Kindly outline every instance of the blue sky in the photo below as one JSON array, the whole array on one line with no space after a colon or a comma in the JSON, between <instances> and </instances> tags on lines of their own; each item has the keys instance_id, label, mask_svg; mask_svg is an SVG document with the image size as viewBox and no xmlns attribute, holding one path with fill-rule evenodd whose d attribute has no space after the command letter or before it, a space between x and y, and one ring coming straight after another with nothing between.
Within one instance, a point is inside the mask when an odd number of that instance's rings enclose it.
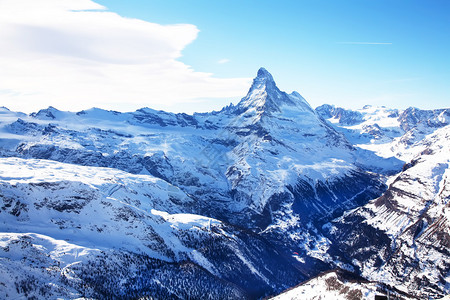
<instances>
[{"instance_id":1,"label":"blue sky","mask_svg":"<svg viewBox=\"0 0 450 300\"><path fill-rule=\"evenodd\" d=\"M400 0L354 1L317 0L273 1L203 1L141 1L137 0L119 1L103 0L98 2L125 16L139 18L163 24L187 23L196 25L200 31L198 38L183 51L182 61L199 71L211 72L220 77L252 77L259 66L264 66L273 74L280 88L288 91L297 90L314 106L325 102L352 107L360 107L366 103L399 107L416 106L426 108L450 106L450 1L404 1ZM220 59L228 59L227 63L219 64ZM357 44L362 43L388 43L384 44Z\"/></svg>"},{"instance_id":2,"label":"blue sky","mask_svg":"<svg viewBox=\"0 0 450 300\"><path fill-rule=\"evenodd\" d=\"M426 109L450 106L450 1L356 0L235 1L173 0L169 1L127 0L42 0L39 7L31 0L5 0L0 5L0 22L6 33L0 32L0 98L6 104L23 110L51 105L68 110L75 110L92 106L121 110L132 110L144 106L172 111L206 111L219 108L231 101L236 103L246 92L259 67L264 67L272 73L280 89L290 92L295 90L301 93L313 107L326 103L349 108L359 108L366 104L403 108L414 106ZM34 13L24 13L23 4L34 5ZM28 61L20 70L24 56ZM23 85L34 80L36 85ZM8 20L8 15L15 15L14 19ZM26 40L18 37L34 37Z\"/></svg>"}]
</instances>

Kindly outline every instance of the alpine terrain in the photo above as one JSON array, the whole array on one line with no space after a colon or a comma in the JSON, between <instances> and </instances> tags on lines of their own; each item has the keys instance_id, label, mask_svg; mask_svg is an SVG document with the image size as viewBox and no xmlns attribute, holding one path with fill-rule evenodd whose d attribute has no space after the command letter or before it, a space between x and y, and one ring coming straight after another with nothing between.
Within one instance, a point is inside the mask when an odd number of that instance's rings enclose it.
<instances>
[{"instance_id":1,"label":"alpine terrain","mask_svg":"<svg viewBox=\"0 0 450 300\"><path fill-rule=\"evenodd\" d=\"M413 107L403 110L367 106L355 111L327 105L313 109L300 94L280 91L270 73L261 67L247 94L240 102L209 113L177 114L145 108L125 113L94 108L74 113L50 107L28 115L0 107L0 298L23 299L89 298L100 299L255 299L272 296L289 299L374 299L375 295L393 295L402 299L437 299L450 293L450 109L422 110Z\"/></svg>"}]
</instances>

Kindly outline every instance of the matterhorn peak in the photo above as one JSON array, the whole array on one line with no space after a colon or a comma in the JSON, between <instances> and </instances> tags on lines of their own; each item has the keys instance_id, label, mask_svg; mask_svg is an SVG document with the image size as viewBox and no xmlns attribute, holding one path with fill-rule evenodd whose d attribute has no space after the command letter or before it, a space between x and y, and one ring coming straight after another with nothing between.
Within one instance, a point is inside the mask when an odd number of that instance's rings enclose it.
<instances>
[{"instance_id":1,"label":"matterhorn peak","mask_svg":"<svg viewBox=\"0 0 450 300\"><path fill-rule=\"evenodd\" d=\"M278 89L272 76L265 68L261 67L258 71L256 77L254 78L253 83L249 91L249 93L253 91L254 90L259 90L263 89L265 90L270 89L268 90Z\"/></svg>"},{"instance_id":2,"label":"matterhorn peak","mask_svg":"<svg viewBox=\"0 0 450 300\"><path fill-rule=\"evenodd\" d=\"M236 107L236 111L240 113L249 110L260 113L266 113L270 114L276 112L281 112L281 107L286 105L289 106L307 106L307 110L312 110L300 94L296 93L289 95L279 90L271 74L266 69L261 67L258 71L249 90L247 94Z\"/></svg>"},{"instance_id":3,"label":"matterhorn peak","mask_svg":"<svg viewBox=\"0 0 450 300\"><path fill-rule=\"evenodd\" d=\"M269 81L273 81L273 77L272 76L265 68L261 67L258 71L257 73L257 77L254 79L257 79Z\"/></svg>"},{"instance_id":4,"label":"matterhorn peak","mask_svg":"<svg viewBox=\"0 0 450 300\"><path fill-rule=\"evenodd\" d=\"M260 68L257 73L257 75L254 79L252 85L249 90L246 96L241 101L238 105L238 110L246 110L250 108L254 108L258 111L267 111L268 106L270 106L271 110L278 110L276 103L272 103L277 99L282 98L282 92L278 89L272 76L265 68Z\"/></svg>"}]
</instances>

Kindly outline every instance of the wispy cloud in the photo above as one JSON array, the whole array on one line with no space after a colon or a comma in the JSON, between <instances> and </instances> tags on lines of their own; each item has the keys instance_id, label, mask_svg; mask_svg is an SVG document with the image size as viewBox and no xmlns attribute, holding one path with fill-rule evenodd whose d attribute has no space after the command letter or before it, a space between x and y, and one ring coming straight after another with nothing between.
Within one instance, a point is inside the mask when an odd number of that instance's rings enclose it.
<instances>
[{"instance_id":1,"label":"wispy cloud","mask_svg":"<svg viewBox=\"0 0 450 300\"><path fill-rule=\"evenodd\" d=\"M12 109L29 112L51 105L64 110L80 110L95 106L114 110L129 110L147 106L159 109L170 107L182 103L189 103L196 99L232 97L240 96L246 91L249 79L245 78L232 78L228 79L216 78L210 73L197 72L187 65L177 60L185 47L196 39L199 31L197 27L189 24L171 25L164 25L123 17L90 0L0 0L0 91L9 91L1 94L1 104Z\"/></svg>"},{"instance_id":2,"label":"wispy cloud","mask_svg":"<svg viewBox=\"0 0 450 300\"><path fill-rule=\"evenodd\" d=\"M391 45L394 43L388 42L337 42L337 44L341 44L356 45Z\"/></svg>"},{"instance_id":3,"label":"wispy cloud","mask_svg":"<svg viewBox=\"0 0 450 300\"><path fill-rule=\"evenodd\" d=\"M219 64L224 64L230 62L230 59L224 58L225 59L221 59L216 62Z\"/></svg>"}]
</instances>

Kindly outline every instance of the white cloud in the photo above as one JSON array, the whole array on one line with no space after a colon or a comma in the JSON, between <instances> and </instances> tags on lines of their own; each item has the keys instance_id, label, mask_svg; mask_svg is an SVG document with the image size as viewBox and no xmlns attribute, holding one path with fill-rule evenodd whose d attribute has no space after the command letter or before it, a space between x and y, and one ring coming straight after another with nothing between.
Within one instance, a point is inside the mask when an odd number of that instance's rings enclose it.
<instances>
[{"instance_id":1,"label":"white cloud","mask_svg":"<svg viewBox=\"0 0 450 300\"><path fill-rule=\"evenodd\" d=\"M219 64L225 64L231 61L229 60L231 59L223 58L225 59L221 59L216 62Z\"/></svg>"},{"instance_id":2,"label":"white cloud","mask_svg":"<svg viewBox=\"0 0 450 300\"><path fill-rule=\"evenodd\" d=\"M194 25L185 24L173 25L161 25L140 20L122 17L89 0L0 0L0 105L27 112L34 111L51 105L60 109L76 111L96 106L107 109L130 110L145 106L160 108L172 107L184 103L194 103L197 99L234 97L242 95L248 90L249 79L245 78L219 79L209 73L195 72L192 68L177 60L186 46L195 40L199 31Z\"/></svg>"}]
</instances>

